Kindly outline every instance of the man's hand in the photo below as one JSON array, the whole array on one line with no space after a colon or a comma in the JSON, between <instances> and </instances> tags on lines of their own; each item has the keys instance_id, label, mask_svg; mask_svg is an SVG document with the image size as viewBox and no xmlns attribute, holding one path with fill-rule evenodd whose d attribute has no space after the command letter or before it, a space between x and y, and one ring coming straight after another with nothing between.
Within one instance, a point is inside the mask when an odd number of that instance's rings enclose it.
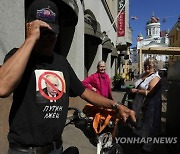
<instances>
[{"instance_id":1,"label":"man's hand","mask_svg":"<svg viewBox=\"0 0 180 154\"><path fill-rule=\"evenodd\" d=\"M116 109L119 113L119 117L123 119L125 122L128 117L130 117L135 123L136 121L136 119L135 112L122 105L118 104L116 106L116 102L112 100L106 98L94 92L93 91L86 88L82 95L81 94L81 98L92 104L103 108Z\"/></svg>"},{"instance_id":2,"label":"man's hand","mask_svg":"<svg viewBox=\"0 0 180 154\"><path fill-rule=\"evenodd\" d=\"M138 89L134 88L132 88L131 91L133 93L137 93L138 91Z\"/></svg>"},{"instance_id":3,"label":"man's hand","mask_svg":"<svg viewBox=\"0 0 180 154\"><path fill-rule=\"evenodd\" d=\"M136 115L134 111L129 109L123 105L118 105L117 109L119 112L119 117L123 119L125 123L127 119L130 115L130 117L134 122L136 122Z\"/></svg>"},{"instance_id":4,"label":"man's hand","mask_svg":"<svg viewBox=\"0 0 180 154\"><path fill-rule=\"evenodd\" d=\"M46 28L50 30L52 29L47 23L40 20L34 20L36 21L28 22L26 25L26 37L28 38L32 38L36 40L38 40L40 37L40 29L42 28Z\"/></svg>"}]
</instances>

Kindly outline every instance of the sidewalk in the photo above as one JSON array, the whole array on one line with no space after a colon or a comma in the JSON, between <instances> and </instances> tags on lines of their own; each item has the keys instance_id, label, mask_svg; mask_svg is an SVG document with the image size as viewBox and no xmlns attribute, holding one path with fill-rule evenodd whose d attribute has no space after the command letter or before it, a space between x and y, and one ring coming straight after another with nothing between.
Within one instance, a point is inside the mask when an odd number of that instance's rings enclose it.
<instances>
[{"instance_id":1,"label":"sidewalk","mask_svg":"<svg viewBox=\"0 0 180 154\"><path fill-rule=\"evenodd\" d=\"M95 154L96 152L96 147L94 147L84 135L83 132L72 125L71 125L67 127L66 127L63 134L64 144L65 148L71 145L74 145L78 147L80 151L80 154L85 154L83 153L90 154ZM0 99L0 144L0 154L3 154L7 153L8 145L7 137L8 129L8 122L9 110L11 105L12 97L10 97L6 98ZM83 104L82 100L76 98L72 98L71 100L71 104L81 109L82 109L85 104L85 101ZM121 101L125 93L126 92L118 91L112 91L112 94L115 101ZM135 145L125 145L123 146L124 154L133 154L135 146ZM166 104L166 95L164 96L163 97L162 118L164 118L162 121L162 122L165 127L165 122ZM159 154L163 153L166 154L168 154L164 145L160 145L160 152L162 152L157 154ZM125 135L129 135L129 132L126 130L124 130L120 133L122 133ZM126 81L125 84L127 86L134 83L131 81ZM164 126L162 130L165 131L165 128Z\"/></svg>"},{"instance_id":2,"label":"sidewalk","mask_svg":"<svg viewBox=\"0 0 180 154\"><path fill-rule=\"evenodd\" d=\"M77 146L79 148L80 154L85 154L83 153L90 154L95 154L96 152L96 147L92 145L82 132L78 129L72 125L70 125L66 127L63 134L64 146L65 148L71 145ZM139 144L121 144L124 154L135 154L136 150L137 150L137 146L139 146ZM123 136L122 135L127 137L132 135L132 131L127 127L125 127L120 124L121 125L118 125L120 134L119 132L118 138L119 137ZM112 91L113 99L116 101L121 101L125 93L126 92L118 91ZM164 144L160 144L159 146L158 144L158 151L155 153L153 154L168 154L167 150ZM84 104L79 101L75 101L74 99L74 102L78 102L78 108L82 108ZM127 81L126 80L125 85L129 86L127 85L134 83L131 81ZM72 105L75 106L75 104Z\"/></svg>"},{"instance_id":3,"label":"sidewalk","mask_svg":"<svg viewBox=\"0 0 180 154\"><path fill-rule=\"evenodd\" d=\"M9 116L9 112L11 105L12 100L12 96L11 96L7 98L0 98L0 154L5 154L7 153L8 145L7 134L9 129L8 120Z\"/></svg>"}]
</instances>

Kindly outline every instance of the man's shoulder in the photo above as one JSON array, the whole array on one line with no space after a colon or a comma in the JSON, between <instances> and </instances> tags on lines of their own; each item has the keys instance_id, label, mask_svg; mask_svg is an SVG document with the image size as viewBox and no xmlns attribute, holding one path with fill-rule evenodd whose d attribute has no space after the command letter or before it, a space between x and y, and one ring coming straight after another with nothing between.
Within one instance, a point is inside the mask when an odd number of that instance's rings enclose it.
<instances>
[{"instance_id":1,"label":"man's shoulder","mask_svg":"<svg viewBox=\"0 0 180 154\"><path fill-rule=\"evenodd\" d=\"M63 61L61 62L67 62L69 61L65 58L67 57L65 57L55 52L53 54L55 55L53 56L59 59Z\"/></svg>"},{"instance_id":2,"label":"man's shoulder","mask_svg":"<svg viewBox=\"0 0 180 154\"><path fill-rule=\"evenodd\" d=\"M65 57L60 54L56 52L53 52L54 56L59 57L66 60L66 57Z\"/></svg>"}]
</instances>

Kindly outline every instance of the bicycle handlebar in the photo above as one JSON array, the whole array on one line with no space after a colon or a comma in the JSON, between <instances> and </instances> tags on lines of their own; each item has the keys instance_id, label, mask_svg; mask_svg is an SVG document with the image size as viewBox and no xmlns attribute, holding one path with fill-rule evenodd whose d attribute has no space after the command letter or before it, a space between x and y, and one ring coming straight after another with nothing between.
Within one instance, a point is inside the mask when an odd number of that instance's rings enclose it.
<instances>
[{"instance_id":1,"label":"bicycle handlebar","mask_svg":"<svg viewBox=\"0 0 180 154\"><path fill-rule=\"evenodd\" d=\"M128 123L133 127L138 130L140 129L140 125L139 127L136 122L134 122L129 116L126 121L126 123ZM123 103L118 101L117 103L121 105L124 105L125 106Z\"/></svg>"},{"instance_id":2,"label":"bicycle handlebar","mask_svg":"<svg viewBox=\"0 0 180 154\"><path fill-rule=\"evenodd\" d=\"M80 120L88 120L88 118L82 111L75 107L69 107L68 110L73 110L77 113L72 115L73 116L68 117L65 125L66 126L72 123L73 122ZM137 123L133 121L129 116L126 121L126 123L128 123L133 127L138 130L141 128L137 125Z\"/></svg>"},{"instance_id":3,"label":"bicycle handlebar","mask_svg":"<svg viewBox=\"0 0 180 154\"><path fill-rule=\"evenodd\" d=\"M68 111L70 110L74 110L74 112L72 116L67 117L65 125L65 127L70 124L75 123L73 122L80 120L78 121L83 120L85 120L87 117L86 116L82 111L75 107L70 107L69 106Z\"/></svg>"},{"instance_id":4,"label":"bicycle handlebar","mask_svg":"<svg viewBox=\"0 0 180 154\"><path fill-rule=\"evenodd\" d=\"M126 121L126 123L128 123L133 127L138 130L140 130L140 126L138 126L136 122L135 122L130 118L128 117Z\"/></svg>"}]
</instances>

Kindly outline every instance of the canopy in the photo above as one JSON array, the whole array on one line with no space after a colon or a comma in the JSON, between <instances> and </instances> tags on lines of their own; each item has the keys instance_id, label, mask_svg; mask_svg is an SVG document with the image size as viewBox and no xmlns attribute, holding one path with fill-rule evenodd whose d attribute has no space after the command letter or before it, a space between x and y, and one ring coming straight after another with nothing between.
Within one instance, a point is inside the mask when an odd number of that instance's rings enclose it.
<instances>
[{"instance_id":1,"label":"canopy","mask_svg":"<svg viewBox=\"0 0 180 154\"><path fill-rule=\"evenodd\" d=\"M140 48L139 51L139 58L140 62L139 69L140 75L142 72L142 54L150 54L165 55L180 55L180 47L142 47L144 48Z\"/></svg>"}]
</instances>

